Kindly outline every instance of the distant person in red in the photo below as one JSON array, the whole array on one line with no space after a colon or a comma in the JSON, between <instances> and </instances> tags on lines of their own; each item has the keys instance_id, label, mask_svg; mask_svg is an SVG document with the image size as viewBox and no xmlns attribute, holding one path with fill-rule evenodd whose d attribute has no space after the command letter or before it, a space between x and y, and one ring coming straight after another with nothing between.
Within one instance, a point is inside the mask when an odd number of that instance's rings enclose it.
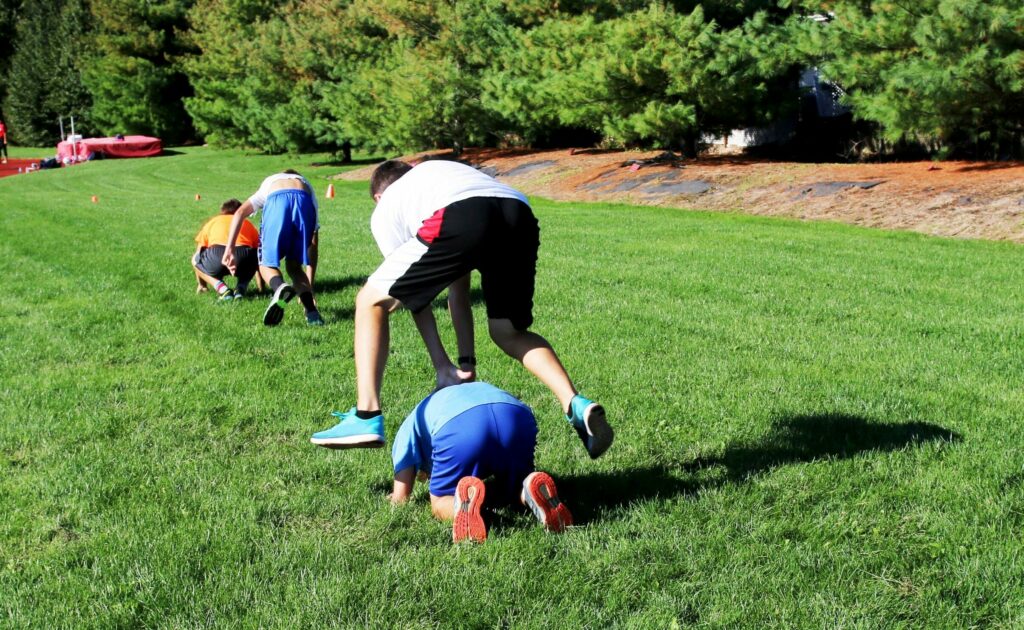
<instances>
[{"instance_id":1,"label":"distant person in red","mask_svg":"<svg viewBox=\"0 0 1024 630\"><path fill-rule=\"evenodd\" d=\"M2 153L2 163L6 164L8 160L7 139L7 133L6 126L3 120L0 118L0 153Z\"/></svg>"}]
</instances>

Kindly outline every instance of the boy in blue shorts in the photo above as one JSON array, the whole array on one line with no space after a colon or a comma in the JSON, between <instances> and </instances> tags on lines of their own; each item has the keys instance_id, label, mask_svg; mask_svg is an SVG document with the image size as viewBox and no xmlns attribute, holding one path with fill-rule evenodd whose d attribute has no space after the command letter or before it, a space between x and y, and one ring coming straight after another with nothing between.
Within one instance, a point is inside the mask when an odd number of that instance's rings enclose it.
<instances>
[{"instance_id":1,"label":"boy in blue shorts","mask_svg":"<svg viewBox=\"0 0 1024 630\"><path fill-rule=\"evenodd\" d=\"M256 193L243 203L234 216L223 258L224 265L234 273L235 269L235 245L243 220L255 212L263 211L260 233L259 268L261 274L273 293L270 303L264 314L263 323L267 326L276 326L283 318L285 305L297 294L305 312L308 325L323 325L323 320L317 308L311 284L302 266L311 264L310 249L318 228L318 205L312 187L306 179L291 169L266 177ZM280 269L282 259L292 281L291 285L284 283Z\"/></svg>"},{"instance_id":2,"label":"boy in blue shorts","mask_svg":"<svg viewBox=\"0 0 1024 630\"><path fill-rule=\"evenodd\" d=\"M385 259L356 297L354 350L357 386L355 408L337 415L342 420L332 428L313 434L312 442L326 446L351 444L352 428L348 421L369 420L381 416L380 391L389 348L389 314L403 305L411 311L435 369L438 388L475 379L474 328L469 296L471 271L480 272L490 336L503 352L519 361L555 394L569 424L576 431L591 459L599 457L611 446L614 434L601 405L580 395L551 345L541 336L531 330L537 256L540 241L538 224L524 194L465 164L442 160L426 161L415 166L394 159L381 164L371 176L370 193L377 204L371 219L371 230ZM430 304L446 287L458 351L457 365L453 364L440 339Z\"/></svg>"},{"instance_id":3,"label":"boy in blue shorts","mask_svg":"<svg viewBox=\"0 0 1024 630\"><path fill-rule=\"evenodd\" d=\"M409 500L417 475L428 477L432 513L440 520L453 522L453 542L468 540L483 542L486 538L486 530L481 513L486 491L482 478L493 477L492 490L498 494L496 504L506 504L518 499L532 511L547 531L560 532L573 523L570 511L560 500L553 480L548 474L534 470L534 452L538 429L531 409L510 394L486 383L476 382L453 386L436 391L421 402L406 419L397 432L392 449L394 484L391 500L397 504ZM378 427L369 425L363 429L371 433Z\"/></svg>"}]
</instances>

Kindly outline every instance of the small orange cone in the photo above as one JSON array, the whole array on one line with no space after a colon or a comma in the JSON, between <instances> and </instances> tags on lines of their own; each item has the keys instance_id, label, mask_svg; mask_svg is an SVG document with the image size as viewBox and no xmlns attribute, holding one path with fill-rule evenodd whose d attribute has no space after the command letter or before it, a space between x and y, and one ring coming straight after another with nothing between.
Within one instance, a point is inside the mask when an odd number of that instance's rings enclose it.
<instances>
[{"instance_id":1,"label":"small orange cone","mask_svg":"<svg viewBox=\"0 0 1024 630\"><path fill-rule=\"evenodd\" d=\"M92 195L91 200L93 203L97 203L98 201L98 196L96 195Z\"/></svg>"},{"instance_id":2,"label":"small orange cone","mask_svg":"<svg viewBox=\"0 0 1024 630\"><path fill-rule=\"evenodd\" d=\"M331 199L335 198L335 190L333 184L329 184L329 185L326 192L326 198Z\"/></svg>"},{"instance_id":3,"label":"small orange cone","mask_svg":"<svg viewBox=\"0 0 1024 630\"><path fill-rule=\"evenodd\" d=\"M195 200L198 201L202 200L201 199L201 195L197 193L195 196Z\"/></svg>"}]
</instances>

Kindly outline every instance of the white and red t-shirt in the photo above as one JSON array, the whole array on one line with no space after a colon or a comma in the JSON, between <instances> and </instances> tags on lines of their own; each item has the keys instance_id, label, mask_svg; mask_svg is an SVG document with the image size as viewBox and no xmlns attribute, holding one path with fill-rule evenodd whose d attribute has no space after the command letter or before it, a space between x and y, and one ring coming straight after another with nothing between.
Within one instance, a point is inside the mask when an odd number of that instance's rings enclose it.
<instances>
[{"instance_id":1,"label":"white and red t-shirt","mask_svg":"<svg viewBox=\"0 0 1024 630\"><path fill-rule=\"evenodd\" d=\"M528 204L525 195L470 166L457 162L441 160L429 160L417 165L388 187L382 195L371 217L371 231L382 253L385 257L406 242L415 238L425 221L452 203L475 197L514 198Z\"/></svg>"}]
</instances>

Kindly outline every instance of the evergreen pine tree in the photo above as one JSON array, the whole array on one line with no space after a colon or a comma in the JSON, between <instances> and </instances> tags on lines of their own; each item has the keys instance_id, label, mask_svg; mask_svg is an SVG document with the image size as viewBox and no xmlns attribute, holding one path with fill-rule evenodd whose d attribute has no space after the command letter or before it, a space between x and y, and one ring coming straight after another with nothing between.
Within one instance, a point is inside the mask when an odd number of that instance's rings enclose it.
<instances>
[{"instance_id":1,"label":"evergreen pine tree","mask_svg":"<svg viewBox=\"0 0 1024 630\"><path fill-rule=\"evenodd\" d=\"M51 2L28 2L21 13L15 35L15 48L7 83L8 92L3 106L12 142L31 146L53 146L59 139L59 116L75 116L78 131L88 134L91 130L88 114L90 104L88 92L83 88L78 59L88 35L89 23L83 0L64 0Z\"/></svg>"},{"instance_id":2,"label":"evergreen pine tree","mask_svg":"<svg viewBox=\"0 0 1024 630\"><path fill-rule=\"evenodd\" d=\"M91 0L92 12L95 17L95 33L92 46L94 52L85 61L85 81L92 94L93 101L92 118L97 127L109 136L117 133L157 135L173 144L189 139L195 134L190 119L185 113L183 100L192 94L192 89L179 66L180 57L189 50L179 34L187 27L186 15L195 0L158 0L142 3L131 0Z\"/></svg>"}]
</instances>

